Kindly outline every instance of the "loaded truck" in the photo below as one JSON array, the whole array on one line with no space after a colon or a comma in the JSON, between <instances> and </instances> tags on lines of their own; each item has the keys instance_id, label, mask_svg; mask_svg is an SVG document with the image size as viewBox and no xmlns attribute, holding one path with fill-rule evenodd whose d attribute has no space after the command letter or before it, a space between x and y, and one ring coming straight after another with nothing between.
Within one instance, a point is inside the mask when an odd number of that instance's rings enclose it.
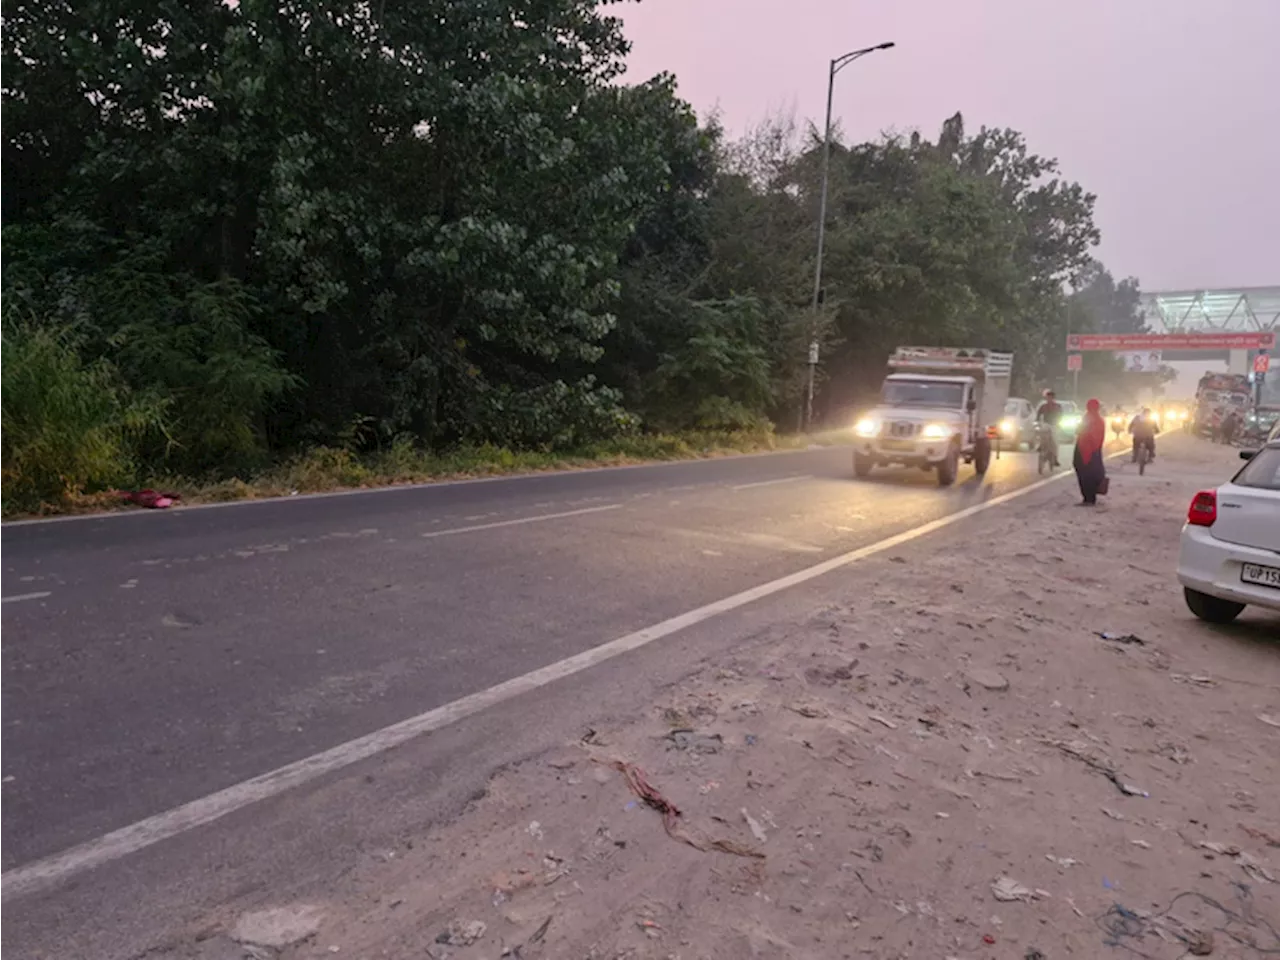
<instances>
[{"instance_id":1,"label":"loaded truck","mask_svg":"<svg viewBox=\"0 0 1280 960\"><path fill-rule=\"evenodd\" d=\"M1010 389L1013 354L978 348L898 347L888 360L890 371L883 384L879 404L858 420L855 427L854 474L864 479L877 467L902 466L936 471L939 485L948 486L955 483L961 461L973 464L979 476L987 471Z\"/></svg>"},{"instance_id":2,"label":"loaded truck","mask_svg":"<svg viewBox=\"0 0 1280 960\"><path fill-rule=\"evenodd\" d=\"M1235 412L1243 424L1253 400L1253 388L1247 375L1224 373L1209 373L1202 376L1197 386L1193 428L1198 435L1209 436L1216 434L1218 428L1230 412Z\"/></svg>"}]
</instances>

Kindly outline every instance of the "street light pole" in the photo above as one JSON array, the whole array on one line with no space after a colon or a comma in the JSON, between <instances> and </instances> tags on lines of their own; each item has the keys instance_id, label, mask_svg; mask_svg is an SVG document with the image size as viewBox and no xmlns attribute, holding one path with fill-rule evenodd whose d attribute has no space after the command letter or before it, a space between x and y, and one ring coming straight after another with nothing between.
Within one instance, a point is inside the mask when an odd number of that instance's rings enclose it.
<instances>
[{"instance_id":1,"label":"street light pole","mask_svg":"<svg viewBox=\"0 0 1280 960\"><path fill-rule=\"evenodd\" d=\"M822 299L822 272L825 241L825 225L829 186L829 175L834 81L838 72L852 62L870 53L895 47L895 42L886 42L874 46L853 51L830 61L824 133L816 264L812 300L813 326L809 352L809 361L804 424L807 429L812 423L816 367L818 362L817 319Z\"/></svg>"}]
</instances>

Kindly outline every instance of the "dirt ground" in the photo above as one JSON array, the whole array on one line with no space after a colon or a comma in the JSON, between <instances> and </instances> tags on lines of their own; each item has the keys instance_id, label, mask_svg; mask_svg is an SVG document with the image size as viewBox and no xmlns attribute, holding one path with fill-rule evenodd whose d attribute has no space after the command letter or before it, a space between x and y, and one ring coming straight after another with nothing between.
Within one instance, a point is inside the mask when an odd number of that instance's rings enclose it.
<instances>
[{"instance_id":1,"label":"dirt ground","mask_svg":"<svg viewBox=\"0 0 1280 960\"><path fill-rule=\"evenodd\" d=\"M1191 493L1231 475L1235 452L1175 438L1147 478L1114 466L1111 496L1097 511L1078 507L1064 482L823 580L830 603L804 623L782 624L657 695L651 711L501 772L462 818L346 877L303 924L307 938L257 956L490 960L513 958L864 958L1263 957L1280 955L1280 617L1252 612L1232 628L1211 628L1190 617L1173 577L1179 530ZM999 535L974 537L977 523Z\"/></svg>"}]
</instances>

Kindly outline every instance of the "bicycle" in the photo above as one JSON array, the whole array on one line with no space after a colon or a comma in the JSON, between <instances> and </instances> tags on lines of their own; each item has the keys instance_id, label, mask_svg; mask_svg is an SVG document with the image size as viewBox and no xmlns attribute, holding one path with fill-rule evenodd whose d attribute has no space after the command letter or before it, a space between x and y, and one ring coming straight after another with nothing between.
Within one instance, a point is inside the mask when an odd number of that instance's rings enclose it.
<instances>
[{"instance_id":1,"label":"bicycle","mask_svg":"<svg viewBox=\"0 0 1280 960\"><path fill-rule=\"evenodd\" d=\"M1051 428L1042 427L1038 432L1038 474L1042 475L1047 471L1052 472L1057 466L1057 441Z\"/></svg>"},{"instance_id":2,"label":"bicycle","mask_svg":"<svg viewBox=\"0 0 1280 960\"><path fill-rule=\"evenodd\" d=\"M1149 446L1145 443L1140 443L1138 447L1137 456L1137 463L1140 476L1145 473L1145 469L1151 458L1151 454Z\"/></svg>"}]
</instances>

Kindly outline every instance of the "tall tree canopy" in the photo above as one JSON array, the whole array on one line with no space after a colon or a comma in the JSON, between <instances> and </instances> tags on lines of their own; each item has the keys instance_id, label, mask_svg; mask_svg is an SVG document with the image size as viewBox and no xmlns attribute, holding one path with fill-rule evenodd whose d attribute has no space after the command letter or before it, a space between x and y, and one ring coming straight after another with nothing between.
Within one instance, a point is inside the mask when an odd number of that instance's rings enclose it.
<instances>
[{"instance_id":1,"label":"tall tree canopy","mask_svg":"<svg viewBox=\"0 0 1280 960\"><path fill-rule=\"evenodd\" d=\"M919 133L833 148L823 308L810 310L822 144L776 118L732 142L713 119L700 123L667 75L629 86L621 77L628 48L619 20L595 0L410 0L402 3L224 0L14 0L3 11L5 363L40 359L45 375L91 384L106 397L85 429L31 377L22 399L5 386L6 491L45 433L109 435L121 475L165 471L229 474L314 443L363 449L407 442L433 448L473 443L570 448L637 428L740 428L795 421L809 339L826 344L821 410L840 411L876 379L887 351L899 341L988 344L1013 349L1027 384L1060 364L1071 291L1092 297L1106 271L1092 261L1094 199L1010 130L967 131L958 113L931 140ZM107 482L109 470L60 472L42 469L67 489ZM1079 298L1076 311L1107 330L1124 319ZM1121 300L1136 290L1127 280L1105 296ZM9 440L19 409L26 427Z\"/></svg>"}]
</instances>

